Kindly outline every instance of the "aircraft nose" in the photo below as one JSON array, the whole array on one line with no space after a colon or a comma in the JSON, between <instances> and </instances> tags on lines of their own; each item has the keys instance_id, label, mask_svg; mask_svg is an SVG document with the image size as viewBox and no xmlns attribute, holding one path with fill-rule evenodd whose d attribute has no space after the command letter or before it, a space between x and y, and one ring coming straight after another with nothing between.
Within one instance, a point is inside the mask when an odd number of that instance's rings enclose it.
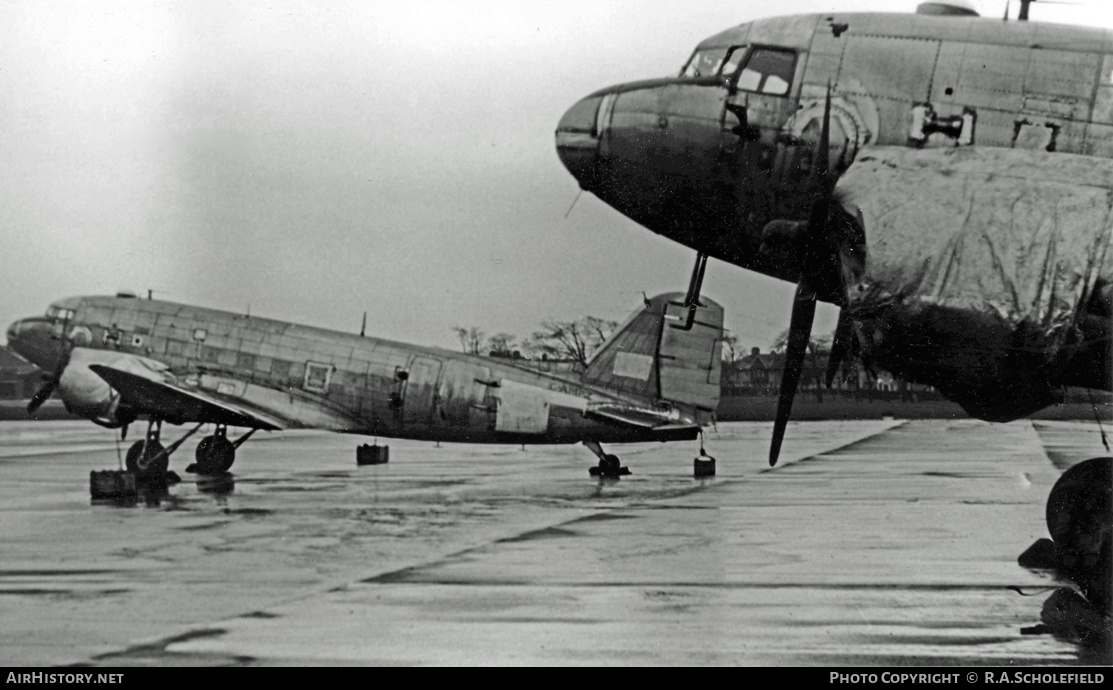
<instances>
[{"instance_id":1,"label":"aircraft nose","mask_svg":"<svg viewBox=\"0 0 1113 690\"><path fill-rule=\"evenodd\" d=\"M6 333L6 340L10 346L15 340L17 340L22 327L23 321L21 320L17 320L8 326Z\"/></svg>"},{"instance_id":2,"label":"aircraft nose","mask_svg":"<svg viewBox=\"0 0 1113 690\"><path fill-rule=\"evenodd\" d=\"M13 322L6 331L7 344L10 349L29 361L41 367L50 365L58 354L58 343L57 334L51 323L41 318L26 318Z\"/></svg>"},{"instance_id":3,"label":"aircraft nose","mask_svg":"<svg viewBox=\"0 0 1113 690\"><path fill-rule=\"evenodd\" d=\"M581 188L588 189L591 185L602 132L599 122L599 113L604 97L597 94L581 100L571 107L560 119L555 135L557 152L563 164L580 184Z\"/></svg>"}]
</instances>

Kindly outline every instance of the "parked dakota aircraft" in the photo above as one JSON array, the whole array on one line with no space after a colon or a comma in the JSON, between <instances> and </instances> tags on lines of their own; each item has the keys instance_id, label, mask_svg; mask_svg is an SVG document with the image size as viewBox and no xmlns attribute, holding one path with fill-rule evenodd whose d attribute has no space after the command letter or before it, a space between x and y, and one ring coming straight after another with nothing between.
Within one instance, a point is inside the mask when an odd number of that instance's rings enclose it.
<instances>
[{"instance_id":1,"label":"parked dakota aircraft","mask_svg":"<svg viewBox=\"0 0 1113 690\"><path fill-rule=\"evenodd\" d=\"M708 256L798 284L770 462L775 464L801 368L817 298L841 306L827 382L848 358L887 370L909 381L932 385L975 417L998 422L1019 418L1058 401L1064 385L1112 390L1110 341L1113 304L1113 31L978 17L967 2L923 2L916 14L832 13L772 18L742 24L702 41L677 76L604 88L575 104L561 119L555 137L560 158L582 187L648 229L697 250L694 297Z\"/></svg>"},{"instance_id":2,"label":"parked dakota aircraft","mask_svg":"<svg viewBox=\"0 0 1113 690\"><path fill-rule=\"evenodd\" d=\"M552 362L479 357L157 300L124 295L68 298L51 304L45 316L17 321L6 332L11 349L51 373L28 407L32 412L55 391L70 411L107 427L124 427L142 416L149 421L146 438L128 449L128 469L155 476L166 471L169 456L186 437L164 448L159 438L162 422L197 424L187 437L208 423L216 430L197 445L196 470L208 474L225 472L233 463L236 448L257 429L307 428L408 439L482 443L583 443L600 458L592 473L611 477L628 472L614 455L604 454L601 443L694 439L712 418L720 395L723 308L707 299L698 305L686 303L678 293L651 298L609 338L581 372L562 371ZM246 427L249 431L234 443L227 438L227 426Z\"/></svg>"}]
</instances>

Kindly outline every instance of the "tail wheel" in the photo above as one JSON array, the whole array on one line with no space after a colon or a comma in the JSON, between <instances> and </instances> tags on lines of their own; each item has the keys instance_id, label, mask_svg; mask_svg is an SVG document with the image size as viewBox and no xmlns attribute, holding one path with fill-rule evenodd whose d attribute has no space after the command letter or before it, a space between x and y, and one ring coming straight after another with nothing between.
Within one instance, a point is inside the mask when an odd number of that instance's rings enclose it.
<instances>
[{"instance_id":1,"label":"tail wheel","mask_svg":"<svg viewBox=\"0 0 1113 690\"><path fill-rule=\"evenodd\" d=\"M605 476L615 476L621 471L621 464L620 459L616 456L611 454L607 454L600 460L599 465L602 472Z\"/></svg>"},{"instance_id":2,"label":"tail wheel","mask_svg":"<svg viewBox=\"0 0 1113 690\"><path fill-rule=\"evenodd\" d=\"M1049 532L1055 544L1057 557L1063 571L1077 583L1087 598L1102 611L1109 612L1113 582L1113 563L1111 559L1111 546L1113 542L1113 458L1094 458L1078 464L1065 471L1054 486L1047 500L1046 517Z\"/></svg>"},{"instance_id":3,"label":"tail wheel","mask_svg":"<svg viewBox=\"0 0 1113 690\"><path fill-rule=\"evenodd\" d=\"M226 473L234 463L235 455L235 448L232 442L222 435L207 436L198 444L195 456L197 464L197 470L200 474L217 475Z\"/></svg>"},{"instance_id":4,"label":"tail wheel","mask_svg":"<svg viewBox=\"0 0 1113 690\"><path fill-rule=\"evenodd\" d=\"M151 478L164 476L168 470L169 457L161 443L155 440L148 441L136 441L127 451L125 463L127 470L133 472L140 478Z\"/></svg>"}]
</instances>

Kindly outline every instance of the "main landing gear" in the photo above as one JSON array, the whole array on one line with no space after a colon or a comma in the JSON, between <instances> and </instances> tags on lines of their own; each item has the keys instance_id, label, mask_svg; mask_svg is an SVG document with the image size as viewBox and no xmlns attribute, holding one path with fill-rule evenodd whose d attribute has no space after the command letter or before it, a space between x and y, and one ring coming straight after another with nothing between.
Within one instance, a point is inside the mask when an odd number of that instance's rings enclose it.
<instances>
[{"instance_id":1,"label":"main landing gear","mask_svg":"<svg viewBox=\"0 0 1113 690\"><path fill-rule=\"evenodd\" d=\"M257 429L252 429L234 442L227 439L227 425L218 424L213 434L202 439L195 451L196 463L187 467L186 471L204 475L220 475L226 473L234 462L236 449L248 439Z\"/></svg>"},{"instance_id":2,"label":"main landing gear","mask_svg":"<svg viewBox=\"0 0 1113 690\"><path fill-rule=\"evenodd\" d=\"M168 447L164 447L160 441L162 420L152 419L149 423L144 439L136 442L128 449L125 461L126 469L141 480L161 479L167 475L170 455L180 447L182 443L198 431L205 423L200 423L187 433ZM213 434L202 439L196 450L196 463L189 466L185 471L208 475L217 475L226 473L235 460L235 450L257 430L253 429L234 442L227 439L227 425L218 424Z\"/></svg>"},{"instance_id":3,"label":"main landing gear","mask_svg":"<svg viewBox=\"0 0 1113 690\"><path fill-rule=\"evenodd\" d=\"M589 468L590 475L602 478L614 479L631 474L630 469L621 465L621 461L617 456L610 454L606 454L598 442L591 440L587 440L582 443L599 458L599 465Z\"/></svg>"},{"instance_id":4,"label":"main landing gear","mask_svg":"<svg viewBox=\"0 0 1113 690\"><path fill-rule=\"evenodd\" d=\"M128 449L125 460L125 467L130 472L134 472L138 480L144 480L165 479L168 470L169 457L182 443L200 429L201 423L184 436L166 448L161 444L160 439L162 420L153 419L149 421L147 431L143 440L137 441Z\"/></svg>"},{"instance_id":5,"label":"main landing gear","mask_svg":"<svg viewBox=\"0 0 1113 690\"><path fill-rule=\"evenodd\" d=\"M256 432L255 428L233 441L228 441L228 426L224 424L217 424L212 436L205 436L197 446L197 463L186 467L186 472L195 472L199 474L223 474L232 468L232 463L236 462L236 449L251 437Z\"/></svg>"}]
</instances>

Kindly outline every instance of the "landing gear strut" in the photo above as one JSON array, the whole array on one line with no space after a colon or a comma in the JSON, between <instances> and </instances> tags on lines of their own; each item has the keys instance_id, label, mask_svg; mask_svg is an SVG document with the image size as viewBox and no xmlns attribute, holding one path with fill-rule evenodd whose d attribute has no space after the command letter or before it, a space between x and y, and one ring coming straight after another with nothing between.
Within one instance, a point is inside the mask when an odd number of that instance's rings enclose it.
<instances>
[{"instance_id":1,"label":"landing gear strut","mask_svg":"<svg viewBox=\"0 0 1113 690\"><path fill-rule=\"evenodd\" d=\"M599 459L599 465L589 468L590 475L605 478L616 479L623 476L632 474L629 468L621 465L621 461L617 456L610 454L606 454L598 442L591 440L583 441L584 446L593 452Z\"/></svg>"}]
</instances>

